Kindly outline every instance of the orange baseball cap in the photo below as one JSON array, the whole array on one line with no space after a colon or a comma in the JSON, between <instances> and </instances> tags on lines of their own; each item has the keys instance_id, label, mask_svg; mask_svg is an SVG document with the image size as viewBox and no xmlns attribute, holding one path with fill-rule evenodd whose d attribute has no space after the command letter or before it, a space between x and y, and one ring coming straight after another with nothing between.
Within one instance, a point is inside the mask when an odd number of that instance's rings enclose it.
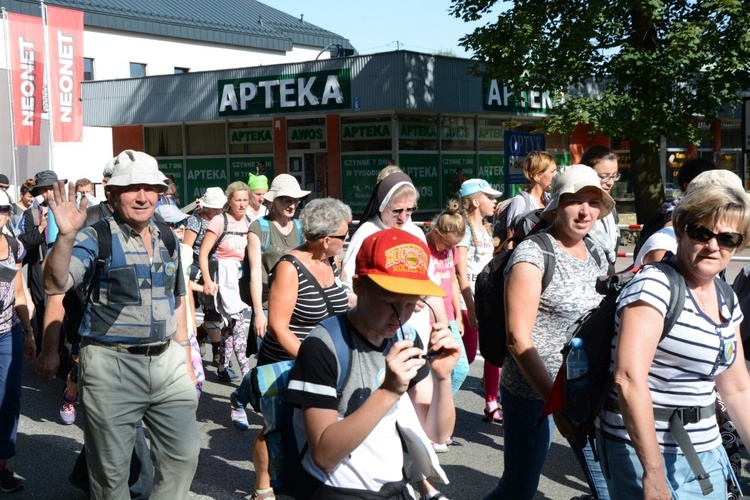
<instances>
[{"instance_id":1,"label":"orange baseball cap","mask_svg":"<svg viewBox=\"0 0 750 500\"><path fill-rule=\"evenodd\" d=\"M396 228L391 228L374 233L364 240L356 258L355 274L359 276L367 276L383 289L396 293L409 295L445 297L446 291L428 277L429 255L427 247L420 239L406 231Z\"/></svg>"}]
</instances>

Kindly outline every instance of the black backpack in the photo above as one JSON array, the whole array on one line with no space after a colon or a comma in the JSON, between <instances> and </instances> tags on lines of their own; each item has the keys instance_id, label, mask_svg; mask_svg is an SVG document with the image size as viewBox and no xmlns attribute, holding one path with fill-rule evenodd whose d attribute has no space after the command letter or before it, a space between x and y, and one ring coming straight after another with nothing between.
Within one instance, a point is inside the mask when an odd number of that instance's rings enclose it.
<instances>
[{"instance_id":1,"label":"black backpack","mask_svg":"<svg viewBox=\"0 0 750 500\"><path fill-rule=\"evenodd\" d=\"M478 322L478 336L480 353L487 361L496 366L501 367L504 361L507 350L507 342L504 277L504 271L515 247L524 239L530 239L542 249L545 269L542 279L542 292L546 289L553 277L555 265L554 247L547 236L539 232L550 224L541 217L542 209L536 209L517 219L514 234L499 250L477 276L475 283L474 298L476 315ZM591 239L584 237L584 243L598 264L601 265L600 253L594 249L595 245Z\"/></svg>"},{"instance_id":2,"label":"black backpack","mask_svg":"<svg viewBox=\"0 0 750 500\"><path fill-rule=\"evenodd\" d=\"M586 379L588 408L584 419L576 428L575 444L583 448L588 441L595 451L596 419L603 410L619 411L619 403L610 396L614 383L613 375L610 371L611 353L611 344L615 334L615 319L618 295L642 267L622 273L599 278L596 290L605 295L599 306L584 314L568 328L567 335L569 339L562 349L563 361L543 410L542 418L556 411L565 410L569 389L567 383L566 360L571 348L571 338L583 339L582 349L587 353L589 368L584 376ZM674 327L684 307L686 288L685 280L675 267L673 254L668 253L661 262L647 264L647 266L657 266L669 280L670 298L665 316L660 342ZM672 433L705 492L710 486L705 473L680 419L673 419L672 409L655 409L655 417L663 421L669 421ZM717 289L730 311L734 311L736 304L732 288L720 278L715 278Z\"/></svg>"}]
</instances>

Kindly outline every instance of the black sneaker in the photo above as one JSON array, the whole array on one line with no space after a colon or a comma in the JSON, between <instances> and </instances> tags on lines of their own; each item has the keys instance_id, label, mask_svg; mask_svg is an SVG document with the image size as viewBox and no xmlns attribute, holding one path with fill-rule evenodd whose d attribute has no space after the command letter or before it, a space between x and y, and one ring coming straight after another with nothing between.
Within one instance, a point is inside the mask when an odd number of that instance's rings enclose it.
<instances>
[{"instance_id":1,"label":"black sneaker","mask_svg":"<svg viewBox=\"0 0 750 500\"><path fill-rule=\"evenodd\" d=\"M2 466L0 469L0 489L4 492L12 492L19 491L24 489L24 483L14 475L12 471L6 466Z\"/></svg>"},{"instance_id":2,"label":"black sneaker","mask_svg":"<svg viewBox=\"0 0 750 500\"><path fill-rule=\"evenodd\" d=\"M238 379L238 377L231 367L222 367L217 370L217 376L220 381L229 382L233 381Z\"/></svg>"}]
</instances>

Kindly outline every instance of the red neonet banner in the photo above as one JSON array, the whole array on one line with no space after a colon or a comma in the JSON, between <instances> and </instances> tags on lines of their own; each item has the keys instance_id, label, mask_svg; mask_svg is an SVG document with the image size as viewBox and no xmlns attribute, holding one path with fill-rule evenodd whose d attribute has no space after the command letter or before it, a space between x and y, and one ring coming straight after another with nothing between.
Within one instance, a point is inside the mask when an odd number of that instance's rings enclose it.
<instances>
[{"instance_id":1,"label":"red neonet banner","mask_svg":"<svg viewBox=\"0 0 750 500\"><path fill-rule=\"evenodd\" d=\"M47 23L49 59L50 93L52 115L52 127L55 142L80 142L82 138L82 119L81 82L83 78L83 11L47 6Z\"/></svg>"},{"instance_id":2,"label":"red neonet banner","mask_svg":"<svg viewBox=\"0 0 750 500\"><path fill-rule=\"evenodd\" d=\"M12 13L8 13L11 76L12 88L15 141L17 145L40 145L40 139L42 104L43 64L44 59L43 54L44 49L42 19L38 17Z\"/></svg>"}]
</instances>

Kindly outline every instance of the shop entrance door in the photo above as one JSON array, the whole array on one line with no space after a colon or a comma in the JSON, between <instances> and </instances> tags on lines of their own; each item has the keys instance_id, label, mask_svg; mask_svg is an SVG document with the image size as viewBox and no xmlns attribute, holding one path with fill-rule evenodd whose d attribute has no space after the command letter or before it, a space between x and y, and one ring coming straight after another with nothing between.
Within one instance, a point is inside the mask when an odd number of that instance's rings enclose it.
<instances>
[{"instance_id":1,"label":"shop entrance door","mask_svg":"<svg viewBox=\"0 0 750 500\"><path fill-rule=\"evenodd\" d=\"M306 153L290 155L288 172L297 179L302 189L311 191L310 199L327 196L327 153L322 152L316 153Z\"/></svg>"}]
</instances>

